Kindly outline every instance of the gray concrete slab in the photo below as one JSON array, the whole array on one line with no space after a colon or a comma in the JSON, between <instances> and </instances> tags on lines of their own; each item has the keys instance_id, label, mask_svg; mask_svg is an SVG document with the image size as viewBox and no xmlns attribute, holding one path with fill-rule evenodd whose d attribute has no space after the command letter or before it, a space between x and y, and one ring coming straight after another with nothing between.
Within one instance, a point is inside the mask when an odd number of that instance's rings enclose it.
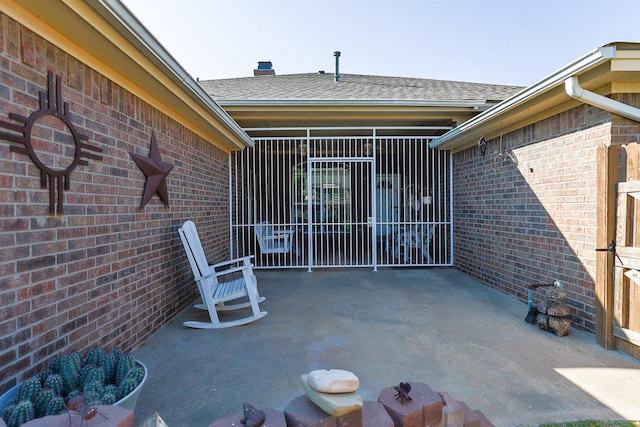
<instances>
[{"instance_id":1,"label":"gray concrete slab","mask_svg":"<svg viewBox=\"0 0 640 427\"><path fill-rule=\"evenodd\" d=\"M361 379L359 392L365 400L376 400L382 389L406 381L424 382L437 391L443 391L481 411L497 426L533 426L543 422L583 419L640 419L640 363L619 353L605 350L596 344L592 336L573 330L568 337L560 337L525 323L526 304L482 285L454 269L387 269L377 270L306 270L256 271L260 293L268 298L260 307L269 312L267 317L245 326L218 330L199 330L182 327L182 321L207 318L204 313L192 308L185 310L132 353L149 368L149 376L137 404L136 425L156 411L171 427L199 427L241 412L243 402L249 402L259 408L284 409L291 400L303 394L300 376L315 369L338 368L354 372Z\"/></svg>"}]
</instances>

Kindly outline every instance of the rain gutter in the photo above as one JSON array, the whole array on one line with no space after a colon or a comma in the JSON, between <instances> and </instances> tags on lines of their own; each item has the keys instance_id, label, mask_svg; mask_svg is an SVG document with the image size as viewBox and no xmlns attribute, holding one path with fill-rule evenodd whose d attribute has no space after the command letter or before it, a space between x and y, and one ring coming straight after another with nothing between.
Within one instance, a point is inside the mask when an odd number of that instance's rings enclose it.
<instances>
[{"instance_id":1,"label":"rain gutter","mask_svg":"<svg viewBox=\"0 0 640 427\"><path fill-rule=\"evenodd\" d=\"M569 78L593 68L615 57L617 48L613 45L608 45L594 50L581 57L509 98L501 102L436 139L429 144L430 148L449 149L454 148L458 136L484 125L506 114L510 111L530 101L548 91L563 84Z\"/></svg>"},{"instance_id":2,"label":"rain gutter","mask_svg":"<svg viewBox=\"0 0 640 427\"><path fill-rule=\"evenodd\" d=\"M573 98L581 101L585 103L636 121L640 121L640 109L637 108L584 89L580 87L579 82L577 77L573 76L565 80L565 90L567 94Z\"/></svg>"},{"instance_id":3,"label":"rain gutter","mask_svg":"<svg viewBox=\"0 0 640 427\"><path fill-rule=\"evenodd\" d=\"M237 136L247 146L253 147L253 140L200 86L145 28L126 7L118 0L87 0L93 9L116 28L118 28L123 36L143 53L150 60L168 75L189 94L227 129Z\"/></svg>"},{"instance_id":4,"label":"rain gutter","mask_svg":"<svg viewBox=\"0 0 640 427\"><path fill-rule=\"evenodd\" d=\"M334 106L357 107L441 107L469 108L476 110L485 110L494 105L491 101L463 100L390 100L330 99L323 100L303 99L296 100L288 99L275 100L271 99L260 100L228 99L217 99L217 103L221 106L229 107L236 106L256 106L265 107L269 106L273 107L284 106L306 106L321 107Z\"/></svg>"}]
</instances>

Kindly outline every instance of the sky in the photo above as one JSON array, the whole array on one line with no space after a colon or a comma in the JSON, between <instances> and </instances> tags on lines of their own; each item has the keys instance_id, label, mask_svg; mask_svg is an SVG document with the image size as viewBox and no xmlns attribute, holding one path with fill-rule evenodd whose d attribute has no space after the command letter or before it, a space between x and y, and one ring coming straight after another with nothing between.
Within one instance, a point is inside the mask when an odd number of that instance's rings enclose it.
<instances>
[{"instance_id":1,"label":"sky","mask_svg":"<svg viewBox=\"0 0 640 427\"><path fill-rule=\"evenodd\" d=\"M260 61L271 61L277 75L323 71L333 74L335 67L334 51L340 51L340 73L421 78L523 86L531 85L598 47L617 41L640 42L640 0L285 0L121 0L138 19L191 76L200 80L250 77Z\"/></svg>"}]
</instances>

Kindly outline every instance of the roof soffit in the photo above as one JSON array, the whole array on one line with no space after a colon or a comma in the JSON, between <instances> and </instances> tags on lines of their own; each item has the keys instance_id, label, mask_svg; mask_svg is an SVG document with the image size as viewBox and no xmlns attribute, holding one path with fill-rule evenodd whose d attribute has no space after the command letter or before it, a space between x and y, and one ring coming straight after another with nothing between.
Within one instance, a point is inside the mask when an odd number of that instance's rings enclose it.
<instances>
[{"instance_id":1,"label":"roof soffit","mask_svg":"<svg viewBox=\"0 0 640 427\"><path fill-rule=\"evenodd\" d=\"M638 93L640 86L640 44L624 43L623 49L617 49L619 44L610 44L596 50L575 61L564 68L518 93L446 134L431 144L432 146L457 152L475 145L481 136L488 140L577 106L580 102L570 97L564 90L564 79L573 76L578 76L581 87L604 96L625 90Z\"/></svg>"},{"instance_id":2,"label":"roof soffit","mask_svg":"<svg viewBox=\"0 0 640 427\"><path fill-rule=\"evenodd\" d=\"M220 102L227 112L244 128L271 127L340 126L413 126L428 125L434 122L452 124L458 124L468 120L493 105L489 103L471 102L466 103L454 102L411 103L395 102L372 102L360 101L356 102L342 101L320 102L310 100L306 102L267 102L255 103L237 102L229 103L225 101Z\"/></svg>"},{"instance_id":3,"label":"roof soffit","mask_svg":"<svg viewBox=\"0 0 640 427\"><path fill-rule=\"evenodd\" d=\"M170 64L162 61L162 55L169 56L165 51L158 52L143 44L144 36L155 42L150 34L134 34L129 27L134 24L140 25L133 16L116 16L108 5L128 11L118 0L49 0L45 2L37 0L13 0L6 3L7 14L39 35L89 66L220 148L226 151L243 148L252 142L249 136L203 91L200 95L189 87L189 78L179 74L184 72L177 64Z\"/></svg>"}]
</instances>

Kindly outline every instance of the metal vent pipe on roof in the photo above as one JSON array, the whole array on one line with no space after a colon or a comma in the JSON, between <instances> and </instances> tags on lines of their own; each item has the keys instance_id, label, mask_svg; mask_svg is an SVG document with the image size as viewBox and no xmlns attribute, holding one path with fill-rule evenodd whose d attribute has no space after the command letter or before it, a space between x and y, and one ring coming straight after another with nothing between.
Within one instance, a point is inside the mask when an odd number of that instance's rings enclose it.
<instances>
[{"instance_id":1,"label":"metal vent pipe on roof","mask_svg":"<svg viewBox=\"0 0 640 427\"><path fill-rule=\"evenodd\" d=\"M340 81L339 68L339 60L341 53L340 51L336 51L334 52L335 60L335 73L334 80L335 82L339 82Z\"/></svg>"}]
</instances>

